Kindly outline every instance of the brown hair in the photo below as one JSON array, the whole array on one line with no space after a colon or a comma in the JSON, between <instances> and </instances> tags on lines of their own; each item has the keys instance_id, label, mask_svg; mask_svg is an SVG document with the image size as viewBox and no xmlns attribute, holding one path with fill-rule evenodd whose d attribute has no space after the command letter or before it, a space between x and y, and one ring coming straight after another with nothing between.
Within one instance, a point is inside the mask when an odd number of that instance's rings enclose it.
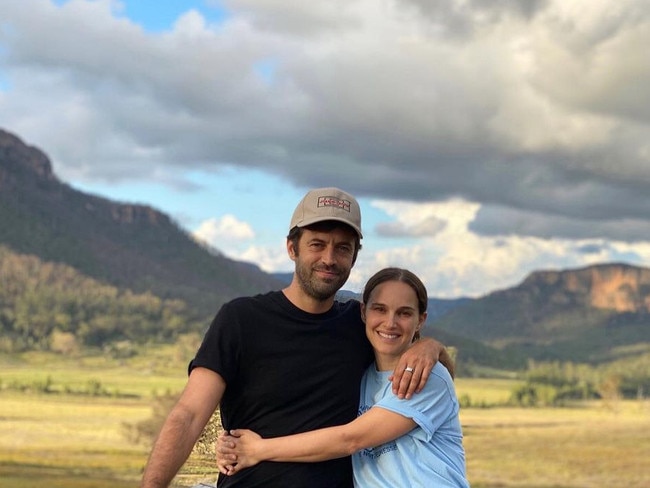
<instances>
[{"instance_id":1,"label":"brown hair","mask_svg":"<svg viewBox=\"0 0 650 488\"><path fill-rule=\"evenodd\" d=\"M303 227L293 227L290 231L287 237L287 240L291 241L297 255L299 247L298 244L304 229L314 230L320 232L331 232L332 230L340 228L349 230L355 234L355 246L352 263L356 263L357 256L362 247L360 239L356 231L351 226L334 220L326 220L328 221L323 221Z\"/></svg>"},{"instance_id":2,"label":"brown hair","mask_svg":"<svg viewBox=\"0 0 650 488\"><path fill-rule=\"evenodd\" d=\"M397 281L405 283L413 289L416 295L418 306L418 311L420 315L424 314L427 310L428 300L428 294L425 286L418 276L406 269L394 267L389 267L381 270L374 274L366 283L362 296L363 302L368 303L372 291L379 285L388 281ZM418 330L414 337L414 341L420 339L420 334Z\"/></svg>"}]
</instances>

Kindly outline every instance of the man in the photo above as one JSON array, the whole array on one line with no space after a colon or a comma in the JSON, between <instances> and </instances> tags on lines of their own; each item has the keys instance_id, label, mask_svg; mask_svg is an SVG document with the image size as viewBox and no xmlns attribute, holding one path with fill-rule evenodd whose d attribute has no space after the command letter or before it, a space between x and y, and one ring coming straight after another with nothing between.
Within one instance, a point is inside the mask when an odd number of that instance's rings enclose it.
<instances>
[{"instance_id":1,"label":"man","mask_svg":"<svg viewBox=\"0 0 650 488\"><path fill-rule=\"evenodd\" d=\"M286 244L288 255L296 263L292 283L285 289L251 297L238 298L224 305L216 315L195 357L190 364L188 382L179 400L170 413L154 445L143 476L141 488L167 487L182 466L216 407L220 406L224 429L249 428L266 437L286 435L349 422L357 416L360 378L374 356L366 339L358 302L353 300L345 303L335 302L335 294L347 280L361 246L361 216L359 206L354 197L337 188L322 188L309 191L294 211ZM218 487L237 487L348 488L352 486L351 464L349 457L318 463L262 463L235 476L219 476ZM435 341L425 340L416 344L403 355L395 371L393 382L394 389L402 396L409 396L421 388L439 355L444 354L444 348Z\"/></svg>"}]
</instances>

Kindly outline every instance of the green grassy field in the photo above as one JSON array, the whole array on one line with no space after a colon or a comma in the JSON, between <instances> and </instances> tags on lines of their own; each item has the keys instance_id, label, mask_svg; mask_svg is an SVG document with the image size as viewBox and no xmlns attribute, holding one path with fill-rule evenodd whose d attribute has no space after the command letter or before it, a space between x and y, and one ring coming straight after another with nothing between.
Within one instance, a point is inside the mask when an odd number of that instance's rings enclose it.
<instances>
[{"instance_id":1,"label":"green grassy field","mask_svg":"<svg viewBox=\"0 0 650 488\"><path fill-rule=\"evenodd\" d=\"M128 440L125 426L149 418L155 394L180 391L185 379L185 364L162 351L146 360L138 359L117 363L99 358L65 359L47 355L0 359L0 488L27 488L46 483L49 488L118 488L137 485L149 448ZM650 473L647 468L650 450L650 400L608 402L590 402L566 408L525 409L500 407L463 409L461 413L467 456L468 476L474 488L600 488L606 486L640 488L650 486ZM515 380L469 379L459 378L456 383L459 396L468 395L474 403L497 404L508 398ZM91 397L61 393L20 392L7 386L47 381L48 376L52 391L83 389L89 382L100 382L104 391L118 393L114 396ZM215 481L212 460L193 456L177 478L175 487L189 486L199 481Z\"/></svg>"}]
</instances>

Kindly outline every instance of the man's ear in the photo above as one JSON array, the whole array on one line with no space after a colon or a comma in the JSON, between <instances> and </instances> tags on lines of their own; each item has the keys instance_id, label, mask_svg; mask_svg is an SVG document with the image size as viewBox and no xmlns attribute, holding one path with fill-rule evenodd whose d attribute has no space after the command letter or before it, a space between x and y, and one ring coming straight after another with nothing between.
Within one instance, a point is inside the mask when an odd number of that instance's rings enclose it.
<instances>
[{"instance_id":1,"label":"man's ear","mask_svg":"<svg viewBox=\"0 0 650 488\"><path fill-rule=\"evenodd\" d=\"M296 251L292 240L288 239L287 240L286 247L289 258L293 261L295 261L296 255Z\"/></svg>"}]
</instances>

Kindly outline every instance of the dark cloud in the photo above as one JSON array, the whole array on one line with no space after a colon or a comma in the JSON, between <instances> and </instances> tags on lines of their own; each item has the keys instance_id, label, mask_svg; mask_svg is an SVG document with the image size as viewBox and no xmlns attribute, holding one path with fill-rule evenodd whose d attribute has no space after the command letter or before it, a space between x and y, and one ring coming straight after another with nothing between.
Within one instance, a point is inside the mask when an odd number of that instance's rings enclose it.
<instances>
[{"instance_id":1,"label":"dark cloud","mask_svg":"<svg viewBox=\"0 0 650 488\"><path fill-rule=\"evenodd\" d=\"M483 0L471 0L467 2L455 2L451 1L433 2L426 0L401 0L405 6L412 6L439 30L448 36L457 37L463 37L476 34L487 25L498 23L513 16L520 17L525 20L530 19L543 10L550 2L546 0L494 0L487 2Z\"/></svg>"},{"instance_id":2,"label":"dark cloud","mask_svg":"<svg viewBox=\"0 0 650 488\"><path fill-rule=\"evenodd\" d=\"M458 197L484 205L470 228L485 235L522 235L564 239L604 238L628 241L648 240L650 221L650 64L646 61L650 35L650 8L645 0L622 0L616 3L499 0L494 2L354 1L314 1L299 7L289 1L228 0L229 17L222 24L210 25L195 11L180 18L172 31L152 35L111 11L108 2L66 2L62 8L45 1L28 0L4 4L0 30L0 66L11 90L0 96L0 125L48 151L61 177L104 180L145 179L173 182L181 171L234 166L259 169L305 186L319 186L326 180L365 197L426 202ZM380 234L409 233L432 235L436 227L396 228L393 224L378 228Z\"/></svg>"},{"instance_id":3,"label":"dark cloud","mask_svg":"<svg viewBox=\"0 0 650 488\"><path fill-rule=\"evenodd\" d=\"M595 254L595 255L599 254L605 250L607 250L607 246L595 244L588 244L586 245L580 246L575 250L579 253L587 255L591 254Z\"/></svg>"},{"instance_id":4,"label":"dark cloud","mask_svg":"<svg viewBox=\"0 0 650 488\"><path fill-rule=\"evenodd\" d=\"M547 239L608 239L621 241L638 242L648 241L650 234L650 224L647 220L624 218L626 219L574 219L559 215L546 214L498 206L487 205L482 207L469 227L475 233L491 236L508 235L520 235L537 237Z\"/></svg>"}]
</instances>

